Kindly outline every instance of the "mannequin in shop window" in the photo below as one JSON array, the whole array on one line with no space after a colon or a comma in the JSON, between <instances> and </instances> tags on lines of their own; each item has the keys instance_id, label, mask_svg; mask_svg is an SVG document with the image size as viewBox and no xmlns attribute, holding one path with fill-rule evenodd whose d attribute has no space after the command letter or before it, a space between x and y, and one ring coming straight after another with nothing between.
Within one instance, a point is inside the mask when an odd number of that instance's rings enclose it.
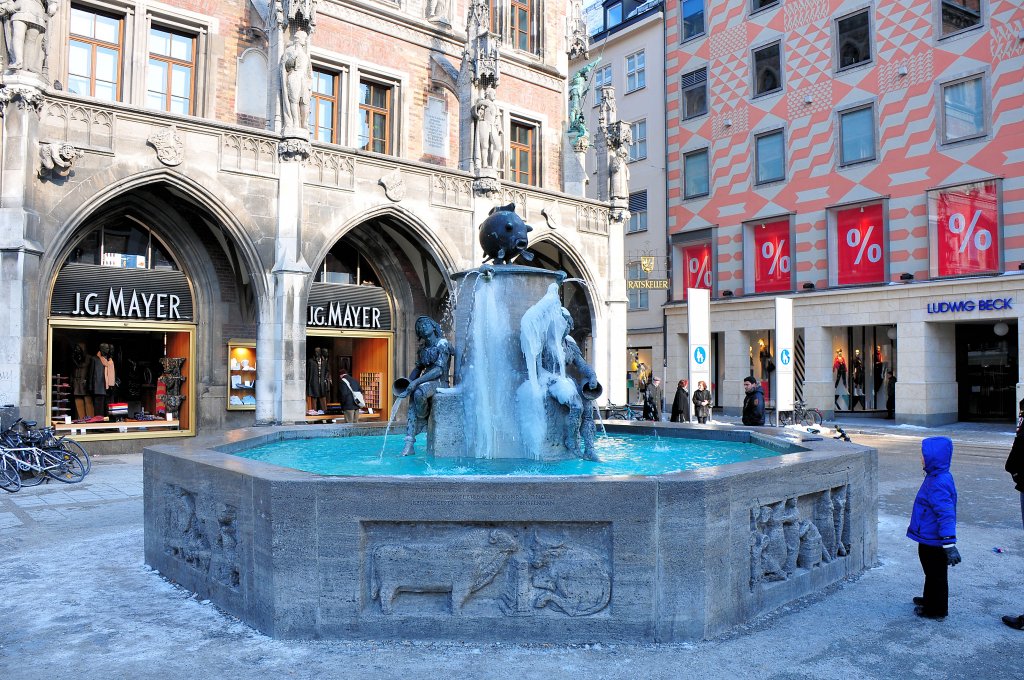
<instances>
[{"instance_id":1,"label":"mannequin in shop window","mask_svg":"<svg viewBox=\"0 0 1024 680\"><path fill-rule=\"evenodd\" d=\"M96 416L102 416L106 413L108 401L116 384L116 371L112 355L113 347L110 343L101 343L96 354L91 359L91 365L89 373L89 392L92 397L93 410Z\"/></svg>"},{"instance_id":2,"label":"mannequin in shop window","mask_svg":"<svg viewBox=\"0 0 1024 680\"><path fill-rule=\"evenodd\" d=\"M836 390L835 399L835 406L837 411L842 409L839 400L840 394L838 389L841 381L845 390L847 387L847 364L842 349L836 349L833 369L835 376L835 381L834 385Z\"/></svg>"},{"instance_id":3,"label":"mannequin in shop window","mask_svg":"<svg viewBox=\"0 0 1024 680\"><path fill-rule=\"evenodd\" d=\"M73 369L72 374L72 393L74 401L75 419L82 420L90 418L94 415L92 400L89 393L89 379L91 364L91 357L89 357L85 342L78 342L72 350Z\"/></svg>"},{"instance_id":4,"label":"mannequin in shop window","mask_svg":"<svg viewBox=\"0 0 1024 680\"><path fill-rule=\"evenodd\" d=\"M864 363L859 349L855 349L855 355L852 362L850 372L852 387L852 395L850 407L851 411L855 410L857 403L861 404L862 410L866 410L866 405L864 397L865 376Z\"/></svg>"},{"instance_id":5,"label":"mannequin in shop window","mask_svg":"<svg viewBox=\"0 0 1024 680\"><path fill-rule=\"evenodd\" d=\"M885 367L881 350L881 346L876 345L874 349L874 371L873 375L874 383L874 392L876 403L877 404L879 394L882 389L885 377Z\"/></svg>"},{"instance_id":6,"label":"mannequin in shop window","mask_svg":"<svg viewBox=\"0 0 1024 680\"><path fill-rule=\"evenodd\" d=\"M307 415L324 415L326 402L330 392L330 374L328 358L326 351L319 347L314 349L314 354L307 362Z\"/></svg>"}]
</instances>

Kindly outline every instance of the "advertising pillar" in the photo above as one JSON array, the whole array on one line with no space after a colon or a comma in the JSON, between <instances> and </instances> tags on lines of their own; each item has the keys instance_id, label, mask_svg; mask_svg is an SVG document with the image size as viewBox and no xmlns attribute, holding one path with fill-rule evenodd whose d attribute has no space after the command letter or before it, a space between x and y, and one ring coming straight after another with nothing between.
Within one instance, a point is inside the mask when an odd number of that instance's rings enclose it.
<instances>
[{"instance_id":1,"label":"advertising pillar","mask_svg":"<svg viewBox=\"0 0 1024 680\"><path fill-rule=\"evenodd\" d=\"M776 412L792 411L794 403L794 368L795 358L794 349L793 300L789 298L775 298L775 326L777 358L776 367Z\"/></svg>"},{"instance_id":2,"label":"advertising pillar","mask_svg":"<svg viewBox=\"0 0 1024 680\"><path fill-rule=\"evenodd\" d=\"M695 389L698 382L702 380L708 385L712 386L710 352L710 290L690 287L687 291L687 307L689 354L689 378L691 391Z\"/></svg>"}]
</instances>

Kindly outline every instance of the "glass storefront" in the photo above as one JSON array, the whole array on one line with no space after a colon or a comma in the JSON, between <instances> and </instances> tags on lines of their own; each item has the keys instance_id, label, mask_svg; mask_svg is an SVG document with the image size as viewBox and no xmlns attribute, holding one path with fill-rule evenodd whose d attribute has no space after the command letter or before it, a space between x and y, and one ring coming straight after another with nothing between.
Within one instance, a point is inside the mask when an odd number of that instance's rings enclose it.
<instances>
[{"instance_id":1,"label":"glass storefront","mask_svg":"<svg viewBox=\"0 0 1024 680\"><path fill-rule=\"evenodd\" d=\"M1017 321L1006 322L967 324L957 324L956 329L957 366L956 375L958 389L959 419L963 421L991 421L1014 422L1016 415L1016 385L1018 373L1018 362Z\"/></svg>"},{"instance_id":2,"label":"glass storefront","mask_svg":"<svg viewBox=\"0 0 1024 680\"><path fill-rule=\"evenodd\" d=\"M832 343L832 374L834 386L834 406L837 411L883 411L887 410L886 383L888 372L893 371L892 379L896 379L896 331L893 325L874 325L834 328Z\"/></svg>"}]
</instances>

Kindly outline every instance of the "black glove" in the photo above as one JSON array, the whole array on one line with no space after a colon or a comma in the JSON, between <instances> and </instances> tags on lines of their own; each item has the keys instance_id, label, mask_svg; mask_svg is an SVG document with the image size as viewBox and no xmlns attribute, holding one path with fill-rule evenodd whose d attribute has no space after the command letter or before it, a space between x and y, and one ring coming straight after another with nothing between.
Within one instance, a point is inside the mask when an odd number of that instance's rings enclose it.
<instances>
[{"instance_id":1,"label":"black glove","mask_svg":"<svg viewBox=\"0 0 1024 680\"><path fill-rule=\"evenodd\" d=\"M955 566L961 562L961 557L955 545L943 548L946 554L948 566Z\"/></svg>"}]
</instances>

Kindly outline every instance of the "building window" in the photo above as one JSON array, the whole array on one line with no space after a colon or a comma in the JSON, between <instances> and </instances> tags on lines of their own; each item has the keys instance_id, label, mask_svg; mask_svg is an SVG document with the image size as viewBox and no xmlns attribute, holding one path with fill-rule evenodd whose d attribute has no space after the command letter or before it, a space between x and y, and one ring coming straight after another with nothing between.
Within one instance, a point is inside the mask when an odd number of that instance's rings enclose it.
<instances>
[{"instance_id":1,"label":"building window","mask_svg":"<svg viewBox=\"0 0 1024 680\"><path fill-rule=\"evenodd\" d=\"M981 0L941 0L941 36L945 37L981 25L982 21Z\"/></svg>"},{"instance_id":2,"label":"building window","mask_svg":"<svg viewBox=\"0 0 1024 680\"><path fill-rule=\"evenodd\" d=\"M622 21L622 2L617 2L605 8L605 30L609 29L621 23Z\"/></svg>"},{"instance_id":3,"label":"building window","mask_svg":"<svg viewBox=\"0 0 1024 680\"><path fill-rule=\"evenodd\" d=\"M707 148L684 154L684 198L692 198L709 195L709 161Z\"/></svg>"},{"instance_id":4,"label":"building window","mask_svg":"<svg viewBox=\"0 0 1024 680\"><path fill-rule=\"evenodd\" d=\"M626 93L632 92L636 90L644 88L646 84L645 71L645 52L641 51L626 57L626 74L627 78Z\"/></svg>"},{"instance_id":5,"label":"building window","mask_svg":"<svg viewBox=\"0 0 1024 680\"><path fill-rule=\"evenodd\" d=\"M146 108L184 115L192 114L193 104L195 58L195 40L193 36L164 29L154 26L149 29L148 50L148 61L146 81Z\"/></svg>"},{"instance_id":6,"label":"building window","mask_svg":"<svg viewBox=\"0 0 1024 680\"><path fill-rule=\"evenodd\" d=\"M761 184L785 179L785 150L784 133L781 129L759 135L755 139L756 169L756 183Z\"/></svg>"},{"instance_id":7,"label":"building window","mask_svg":"<svg viewBox=\"0 0 1024 680\"><path fill-rule=\"evenodd\" d=\"M360 113L360 128L358 138L358 147L364 150L385 154L391 153L392 149L390 132L392 99L392 87L371 81L361 80L359 105Z\"/></svg>"},{"instance_id":8,"label":"building window","mask_svg":"<svg viewBox=\"0 0 1024 680\"><path fill-rule=\"evenodd\" d=\"M534 169L536 131L535 127L518 121L512 121L510 126L509 177L510 181L531 185L537 185L535 167Z\"/></svg>"},{"instance_id":9,"label":"building window","mask_svg":"<svg viewBox=\"0 0 1024 680\"><path fill-rule=\"evenodd\" d=\"M682 29L682 40L687 40L691 38L705 33L704 16L704 0L683 0L682 5L683 20Z\"/></svg>"},{"instance_id":10,"label":"building window","mask_svg":"<svg viewBox=\"0 0 1024 680\"><path fill-rule=\"evenodd\" d=\"M647 309L649 305L649 293L647 289L637 288L630 288L627 293L628 297L628 310L638 310ZM647 273L643 270L639 261L633 261L628 264L628 273L627 278L631 281L647 280Z\"/></svg>"},{"instance_id":11,"label":"building window","mask_svg":"<svg viewBox=\"0 0 1024 680\"><path fill-rule=\"evenodd\" d=\"M628 157L629 162L647 158L647 123L646 119L642 119L631 124L633 141L629 148Z\"/></svg>"},{"instance_id":12,"label":"building window","mask_svg":"<svg viewBox=\"0 0 1024 680\"><path fill-rule=\"evenodd\" d=\"M685 120L706 114L708 102L707 81L707 71L706 67L684 75L681 82L682 92L682 118Z\"/></svg>"},{"instance_id":13,"label":"building window","mask_svg":"<svg viewBox=\"0 0 1024 680\"><path fill-rule=\"evenodd\" d=\"M760 96L782 90L781 50L780 43L777 42L753 51L754 97Z\"/></svg>"},{"instance_id":14,"label":"building window","mask_svg":"<svg viewBox=\"0 0 1024 680\"><path fill-rule=\"evenodd\" d=\"M648 227L647 216L647 190L631 193L628 200L628 209L630 213L630 217L628 225L628 233L634 233L647 231Z\"/></svg>"},{"instance_id":15,"label":"building window","mask_svg":"<svg viewBox=\"0 0 1024 680\"><path fill-rule=\"evenodd\" d=\"M510 28L512 44L520 50L527 51L532 51L531 28L531 13L530 0L510 0L511 17Z\"/></svg>"},{"instance_id":16,"label":"building window","mask_svg":"<svg viewBox=\"0 0 1024 680\"><path fill-rule=\"evenodd\" d=\"M873 107L869 105L840 113L840 165L845 165L874 160L875 156L875 129Z\"/></svg>"},{"instance_id":17,"label":"building window","mask_svg":"<svg viewBox=\"0 0 1024 680\"><path fill-rule=\"evenodd\" d=\"M107 101L119 101L121 96L120 87L121 62L123 39L123 22L121 18L100 13L72 5L70 12L68 60L69 67L68 80L68 91L74 94L88 96Z\"/></svg>"},{"instance_id":18,"label":"building window","mask_svg":"<svg viewBox=\"0 0 1024 680\"><path fill-rule=\"evenodd\" d=\"M610 64L606 66L598 69L595 73L593 83L593 89L595 93L595 107L602 103L601 86L612 86L612 68Z\"/></svg>"},{"instance_id":19,"label":"building window","mask_svg":"<svg viewBox=\"0 0 1024 680\"><path fill-rule=\"evenodd\" d=\"M312 87L312 99L309 116L309 128L313 138L317 141L328 143L334 143L338 142L337 127L338 95L338 74L330 72L314 69Z\"/></svg>"},{"instance_id":20,"label":"building window","mask_svg":"<svg viewBox=\"0 0 1024 680\"><path fill-rule=\"evenodd\" d=\"M986 135L986 105L984 97L983 77L979 75L944 84L942 88L943 142L952 142Z\"/></svg>"},{"instance_id":21,"label":"building window","mask_svg":"<svg viewBox=\"0 0 1024 680\"><path fill-rule=\"evenodd\" d=\"M871 44L869 11L865 10L855 14L836 20L836 45L838 65L839 70L871 62Z\"/></svg>"},{"instance_id":22,"label":"building window","mask_svg":"<svg viewBox=\"0 0 1024 680\"><path fill-rule=\"evenodd\" d=\"M751 0L751 14L771 7L779 4L780 0Z\"/></svg>"}]
</instances>

